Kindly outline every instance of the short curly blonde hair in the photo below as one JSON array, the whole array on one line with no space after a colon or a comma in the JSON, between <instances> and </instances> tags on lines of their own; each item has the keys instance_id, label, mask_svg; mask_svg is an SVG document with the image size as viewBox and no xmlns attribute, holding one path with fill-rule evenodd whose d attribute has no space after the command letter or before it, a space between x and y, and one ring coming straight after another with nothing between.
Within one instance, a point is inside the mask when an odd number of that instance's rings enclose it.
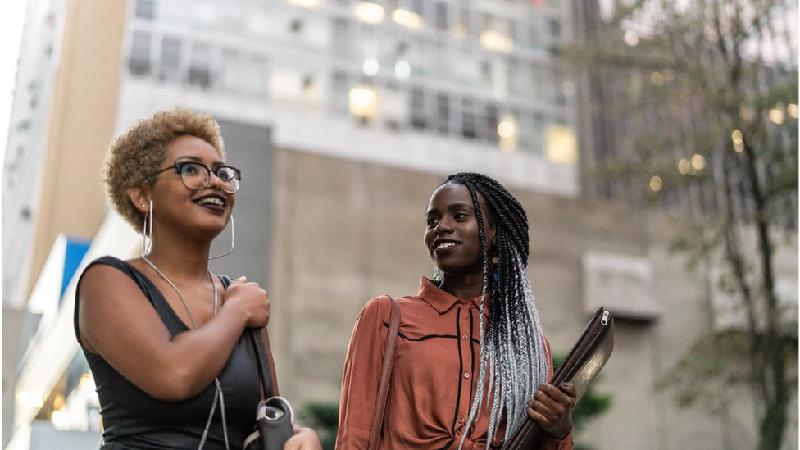
<instances>
[{"instance_id":1,"label":"short curly blonde hair","mask_svg":"<svg viewBox=\"0 0 800 450\"><path fill-rule=\"evenodd\" d=\"M221 157L225 159L225 152L219 125L211 115L203 114L185 108L177 108L172 110L158 112L140 121L123 134L117 137L110 147L104 170L104 179L111 202L116 211L138 232L142 232L144 216L131 202L127 192L130 187L146 182L148 177L159 169L165 158L167 148L172 141L183 135L195 136L207 142L215 148Z\"/></svg>"}]
</instances>

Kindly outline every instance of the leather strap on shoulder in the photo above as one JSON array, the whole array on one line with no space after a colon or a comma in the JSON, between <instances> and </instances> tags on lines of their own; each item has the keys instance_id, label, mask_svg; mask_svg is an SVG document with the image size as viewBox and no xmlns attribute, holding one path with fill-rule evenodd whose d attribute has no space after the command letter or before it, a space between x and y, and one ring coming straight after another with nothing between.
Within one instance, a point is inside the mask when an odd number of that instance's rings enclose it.
<instances>
[{"instance_id":1,"label":"leather strap on shoulder","mask_svg":"<svg viewBox=\"0 0 800 450\"><path fill-rule=\"evenodd\" d=\"M400 311L397 300L387 296L390 300L391 308L388 333L383 357L381 378L371 427L368 450L373 450L377 449L379 437L383 422L384 413L389 387L397 339L399 332Z\"/></svg>"}]
</instances>

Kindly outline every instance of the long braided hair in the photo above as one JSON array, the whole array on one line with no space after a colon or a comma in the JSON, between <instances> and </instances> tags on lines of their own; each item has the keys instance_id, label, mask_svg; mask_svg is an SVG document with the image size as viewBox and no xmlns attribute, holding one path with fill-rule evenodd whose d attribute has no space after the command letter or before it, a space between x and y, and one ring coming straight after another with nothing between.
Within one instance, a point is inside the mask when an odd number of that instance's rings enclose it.
<instances>
[{"instance_id":1,"label":"long braided hair","mask_svg":"<svg viewBox=\"0 0 800 450\"><path fill-rule=\"evenodd\" d=\"M482 250L483 282L479 316L481 365L475 394L459 447L461 447L480 410L485 394L490 407L489 426L486 442L487 450L493 440L502 419L506 420L505 440L511 437L525 421L528 400L546 380L547 372L543 335L526 270L530 247L527 215L515 197L496 180L478 173L457 173L448 177L446 183L464 184L469 190L478 224L480 244ZM495 243L491 255L487 244L483 216L478 199L478 192L484 197L496 230ZM484 301L490 289L492 298L488 325L484 326ZM483 392L487 375L489 393ZM494 267L490 259L495 257L499 260Z\"/></svg>"}]
</instances>

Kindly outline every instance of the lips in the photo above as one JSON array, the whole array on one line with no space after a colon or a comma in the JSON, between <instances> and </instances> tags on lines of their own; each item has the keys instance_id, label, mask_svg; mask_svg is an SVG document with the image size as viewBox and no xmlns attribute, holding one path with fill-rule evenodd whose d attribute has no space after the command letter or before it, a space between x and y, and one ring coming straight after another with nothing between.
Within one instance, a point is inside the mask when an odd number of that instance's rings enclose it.
<instances>
[{"instance_id":1,"label":"lips","mask_svg":"<svg viewBox=\"0 0 800 450\"><path fill-rule=\"evenodd\" d=\"M436 238L433 242L430 249L438 254L441 253L446 253L453 250L461 244L461 242L453 239L442 238Z\"/></svg>"},{"instance_id":2,"label":"lips","mask_svg":"<svg viewBox=\"0 0 800 450\"><path fill-rule=\"evenodd\" d=\"M198 205L216 213L221 213L225 211L228 202L227 198L223 195L219 193L215 192L211 192L197 198L193 199L193 202Z\"/></svg>"}]
</instances>

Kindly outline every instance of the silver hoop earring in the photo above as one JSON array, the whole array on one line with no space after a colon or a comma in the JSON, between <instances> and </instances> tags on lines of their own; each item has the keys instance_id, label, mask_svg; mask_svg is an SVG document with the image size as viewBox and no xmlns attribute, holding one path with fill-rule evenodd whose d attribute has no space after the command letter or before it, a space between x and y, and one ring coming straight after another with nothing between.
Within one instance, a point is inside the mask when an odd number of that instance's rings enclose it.
<instances>
[{"instance_id":1,"label":"silver hoop earring","mask_svg":"<svg viewBox=\"0 0 800 450\"><path fill-rule=\"evenodd\" d=\"M235 221L232 213L230 217L231 231L231 244L229 250L226 251L218 255L210 256L207 260L212 260L220 258L226 256L230 254L234 251L235 247Z\"/></svg>"},{"instance_id":2,"label":"silver hoop earring","mask_svg":"<svg viewBox=\"0 0 800 450\"><path fill-rule=\"evenodd\" d=\"M142 256L147 256L152 249L153 237L153 224L152 220L153 212L153 203L150 199L148 209L145 213L144 220L142 228Z\"/></svg>"}]
</instances>

